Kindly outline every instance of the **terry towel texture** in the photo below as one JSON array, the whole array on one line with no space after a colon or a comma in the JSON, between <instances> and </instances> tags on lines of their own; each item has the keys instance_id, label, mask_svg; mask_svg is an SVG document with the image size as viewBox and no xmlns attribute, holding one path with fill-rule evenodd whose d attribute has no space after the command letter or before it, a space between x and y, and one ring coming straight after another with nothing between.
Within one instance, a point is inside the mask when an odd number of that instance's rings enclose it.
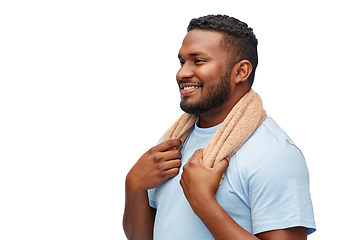
<instances>
[{"instance_id":1,"label":"terry towel texture","mask_svg":"<svg viewBox=\"0 0 360 240\"><path fill-rule=\"evenodd\" d=\"M261 124L266 119L266 112L263 108L262 101L259 95L251 89L245 94L233 108L215 133L203 151L203 163L209 167L214 167L223 159L231 156L236 153L252 134ZM198 117L199 116L186 113L184 113L173 125L164 136L162 142L171 139L179 139L184 142L190 133Z\"/></svg>"}]
</instances>

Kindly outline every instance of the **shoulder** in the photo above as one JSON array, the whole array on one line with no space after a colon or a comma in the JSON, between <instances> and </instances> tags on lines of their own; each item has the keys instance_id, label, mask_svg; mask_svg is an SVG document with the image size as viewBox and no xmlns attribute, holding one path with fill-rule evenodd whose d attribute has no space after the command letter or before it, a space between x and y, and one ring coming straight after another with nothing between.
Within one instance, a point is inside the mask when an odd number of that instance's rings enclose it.
<instances>
[{"instance_id":1,"label":"shoulder","mask_svg":"<svg viewBox=\"0 0 360 240\"><path fill-rule=\"evenodd\" d=\"M302 157L302 154L300 150L295 144L292 140L281 128L271 117L267 117L265 120L252 135L239 150L236 154L237 155L252 154L255 158L270 153L275 154L277 153L281 155L288 154L300 154Z\"/></svg>"},{"instance_id":2,"label":"shoulder","mask_svg":"<svg viewBox=\"0 0 360 240\"><path fill-rule=\"evenodd\" d=\"M288 144L296 147L294 142L292 140L283 130L272 118L268 116L265 120L258 128L248 140L246 143L247 146L244 145L245 148L249 148L254 147L259 148L259 144L262 148L262 149L267 150L276 146L280 143L286 142Z\"/></svg>"},{"instance_id":3,"label":"shoulder","mask_svg":"<svg viewBox=\"0 0 360 240\"><path fill-rule=\"evenodd\" d=\"M246 171L247 175L257 172L263 174L279 174L280 171L290 173L298 170L300 174L307 173L307 168L304 156L301 151L292 140L271 117L267 117L265 120L236 154L232 157L239 171Z\"/></svg>"},{"instance_id":4,"label":"shoulder","mask_svg":"<svg viewBox=\"0 0 360 240\"><path fill-rule=\"evenodd\" d=\"M254 233L258 233L278 229L283 229L296 226L303 226L308 228L310 233L315 230L315 225L309 188L309 175L306 163L303 154L286 133L277 125L275 121L268 117L243 146L234 156L230 163L235 167L232 170L246 190L248 204L251 209Z\"/></svg>"}]
</instances>

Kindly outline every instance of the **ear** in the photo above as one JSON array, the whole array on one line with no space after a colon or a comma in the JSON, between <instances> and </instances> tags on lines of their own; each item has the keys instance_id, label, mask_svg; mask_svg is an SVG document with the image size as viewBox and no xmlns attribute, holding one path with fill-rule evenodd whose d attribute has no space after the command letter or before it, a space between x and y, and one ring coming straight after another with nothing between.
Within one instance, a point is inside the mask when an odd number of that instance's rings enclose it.
<instances>
[{"instance_id":1,"label":"ear","mask_svg":"<svg viewBox=\"0 0 360 240\"><path fill-rule=\"evenodd\" d=\"M237 84L247 81L252 71L252 64L247 60L242 60L234 65L235 77L234 81L236 85Z\"/></svg>"}]
</instances>

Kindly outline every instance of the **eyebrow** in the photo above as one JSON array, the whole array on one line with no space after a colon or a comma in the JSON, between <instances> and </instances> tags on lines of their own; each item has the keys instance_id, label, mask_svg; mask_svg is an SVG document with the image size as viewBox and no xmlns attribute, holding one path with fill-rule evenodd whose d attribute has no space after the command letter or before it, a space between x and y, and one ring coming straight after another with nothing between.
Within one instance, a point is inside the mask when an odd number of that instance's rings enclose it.
<instances>
[{"instance_id":1,"label":"eyebrow","mask_svg":"<svg viewBox=\"0 0 360 240\"><path fill-rule=\"evenodd\" d=\"M197 52L191 53L190 52L189 56L193 57L201 55L207 55L207 53L202 51ZM181 59L179 58L183 58L182 55L178 54L178 58Z\"/></svg>"}]
</instances>

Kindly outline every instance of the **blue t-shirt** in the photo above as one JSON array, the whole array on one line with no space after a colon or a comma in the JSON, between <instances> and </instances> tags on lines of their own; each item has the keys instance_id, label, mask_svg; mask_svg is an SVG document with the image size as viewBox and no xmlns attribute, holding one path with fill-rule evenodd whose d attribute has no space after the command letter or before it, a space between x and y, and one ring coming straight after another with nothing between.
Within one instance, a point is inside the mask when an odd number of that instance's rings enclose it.
<instances>
[{"instance_id":1,"label":"blue t-shirt","mask_svg":"<svg viewBox=\"0 0 360 240\"><path fill-rule=\"evenodd\" d=\"M265 120L239 150L231 157L229 166L225 172L225 176L216 194L216 199L226 212L242 227L250 233L255 234L267 231L300 226L308 228L308 235L315 231L315 223L311 199L309 191L309 175L305 160L301 152L293 142L271 117L267 117ZM157 209L154 228L154 240L184 240L191 239L204 240L213 239L211 233L193 211L184 195L179 182L182 171L182 166L178 175L168 180L155 189L148 190L149 202L152 207ZM200 128L196 125L182 148L182 165L183 167L196 150L205 147L219 126L208 128Z\"/></svg>"}]
</instances>

